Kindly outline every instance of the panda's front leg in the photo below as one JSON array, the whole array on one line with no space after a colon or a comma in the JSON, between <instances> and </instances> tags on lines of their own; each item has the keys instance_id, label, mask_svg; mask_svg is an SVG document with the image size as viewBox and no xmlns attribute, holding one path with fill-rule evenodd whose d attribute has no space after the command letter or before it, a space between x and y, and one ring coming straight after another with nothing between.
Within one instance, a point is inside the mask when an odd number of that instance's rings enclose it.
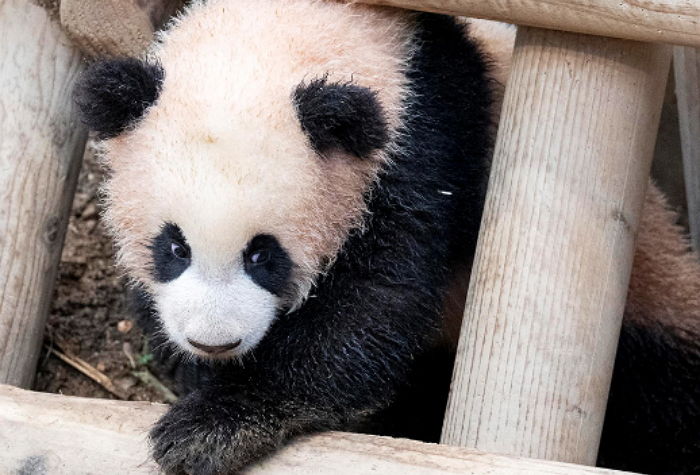
<instances>
[{"instance_id":1,"label":"panda's front leg","mask_svg":"<svg viewBox=\"0 0 700 475\"><path fill-rule=\"evenodd\" d=\"M373 361L360 357L362 348L339 348L339 353L347 355L349 351L357 351L356 367L343 357L326 355L327 360L319 362L317 354L310 360L296 358L299 348L286 347L290 354L284 365L261 365L256 369L263 372L257 377L245 377L245 383L224 377L190 393L175 403L150 431L152 455L163 471L170 474L224 474L237 473L242 469L272 453L294 436L320 430L342 430L386 405L393 394L394 380L399 379L404 369L397 369L392 376L378 374L370 369L382 366L390 371L391 361L386 357Z\"/></svg>"},{"instance_id":2,"label":"panda's front leg","mask_svg":"<svg viewBox=\"0 0 700 475\"><path fill-rule=\"evenodd\" d=\"M270 403L267 398L259 399L223 388L212 388L192 392L174 404L150 431L153 456L165 473L180 474L221 474L236 473L244 467L270 453L286 439L281 414L284 408Z\"/></svg>"},{"instance_id":3,"label":"panda's front leg","mask_svg":"<svg viewBox=\"0 0 700 475\"><path fill-rule=\"evenodd\" d=\"M352 312L324 311L301 313L275 325L246 366L245 374L220 374L213 380L176 403L151 431L153 456L167 473L224 474L233 473L271 453L295 435L321 430L346 430L387 406L407 379L414 357L422 351L436 333L437 310L424 293L368 289L363 300L356 304Z\"/></svg>"}]
</instances>

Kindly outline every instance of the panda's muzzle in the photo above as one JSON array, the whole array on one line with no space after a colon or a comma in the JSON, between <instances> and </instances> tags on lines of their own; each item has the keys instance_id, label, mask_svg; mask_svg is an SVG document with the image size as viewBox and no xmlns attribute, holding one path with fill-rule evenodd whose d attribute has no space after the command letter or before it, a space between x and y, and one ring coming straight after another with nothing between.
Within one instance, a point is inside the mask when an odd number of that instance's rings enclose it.
<instances>
[{"instance_id":1,"label":"panda's muzzle","mask_svg":"<svg viewBox=\"0 0 700 475\"><path fill-rule=\"evenodd\" d=\"M213 354L220 354L234 349L238 347L243 341L240 339L228 344L212 346L203 344L195 341L188 338L187 340L189 344L198 349L206 353Z\"/></svg>"}]
</instances>

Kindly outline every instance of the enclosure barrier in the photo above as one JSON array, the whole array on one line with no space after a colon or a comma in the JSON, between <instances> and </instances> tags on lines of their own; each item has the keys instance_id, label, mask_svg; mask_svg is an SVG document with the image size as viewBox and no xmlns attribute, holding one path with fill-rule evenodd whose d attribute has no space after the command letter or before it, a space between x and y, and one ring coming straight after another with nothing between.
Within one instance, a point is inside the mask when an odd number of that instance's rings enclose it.
<instances>
[{"instance_id":1,"label":"enclosure barrier","mask_svg":"<svg viewBox=\"0 0 700 475\"><path fill-rule=\"evenodd\" d=\"M696 48L677 46L674 50L674 66L680 130L687 198L689 223L694 250L700 250L700 90L700 50Z\"/></svg>"},{"instance_id":2,"label":"enclosure barrier","mask_svg":"<svg viewBox=\"0 0 700 475\"><path fill-rule=\"evenodd\" d=\"M0 385L0 467L14 469L19 473L57 473L154 474L158 472L154 462L149 460L144 433L166 409L164 405L141 402L124 402L82 398L32 392ZM530 475L534 473L564 475L607 475L628 473L560 463L488 454L466 449L392 438L332 432L299 439L274 456L251 468L246 474L274 475L317 474L351 475L370 473L393 475L486 474Z\"/></svg>"},{"instance_id":3,"label":"enclosure barrier","mask_svg":"<svg viewBox=\"0 0 700 475\"><path fill-rule=\"evenodd\" d=\"M61 24L66 32L81 51L89 56L136 56L142 53L152 42L154 31L182 5L183 0L60 0L60 14Z\"/></svg>"},{"instance_id":4,"label":"enclosure barrier","mask_svg":"<svg viewBox=\"0 0 700 475\"><path fill-rule=\"evenodd\" d=\"M115 55L136 54L151 41L153 32L151 21L160 23L181 4L181 0L102 0L91 2L64 0L60 3L62 24L75 40L71 43L59 24L57 2L45 2L53 7L48 11L31 0L0 0L0 148L0 382L28 388L32 383L43 337L43 331L51 300L66 227L87 134L76 119L71 98L72 84L83 67L80 52Z\"/></svg>"},{"instance_id":5,"label":"enclosure barrier","mask_svg":"<svg viewBox=\"0 0 700 475\"><path fill-rule=\"evenodd\" d=\"M41 346L43 331L52 296L65 231L87 133L76 121L70 94L73 82L82 68L81 57L46 10L27 0L0 0L0 382L29 388L32 383Z\"/></svg>"},{"instance_id":6,"label":"enclosure barrier","mask_svg":"<svg viewBox=\"0 0 700 475\"><path fill-rule=\"evenodd\" d=\"M700 46L700 4L691 0L487 0L359 0L363 3L367 3L502 21L516 24L543 28L642 41Z\"/></svg>"},{"instance_id":7,"label":"enclosure barrier","mask_svg":"<svg viewBox=\"0 0 700 475\"><path fill-rule=\"evenodd\" d=\"M503 453L587 464L595 463L634 253L635 238L649 174L669 66L670 47L523 27L518 32L510 80L506 93L478 249L467 301L451 396L443 430L443 442Z\"/></svg>"},{"instance_id":8,"label":"enclosure barrier","mask_svg":"<svg viewBox=\"0 0 700 475\"><path fill-rule=\"evenodd\" d=\"M476 450L590 464L595 460L631 265L633 247L671 54L669 47L628 40L700 45L700 5L693 2L645 0L582 0L541 2L533 0L365 0L372 3L495 19L531 26L519 28L512 73L506 93L491 178L443 434L444 444L466 446L470 449L348 434L328 434L302 439L252 470L263 473L302 473L327 469L336 473L376 470L382 473L534 473L610 473L603 470L514 457L490 455ZM108 471L154 470L146 461L145 430L162 412L162 406L77 399L0 388L0 441L7 445L0 455L0 465L20 468L28 464L62 467L66 471L94 465ZM2 308L9 295L16 310L24 300L19 300L0 284L0 339L9 330L36 334L42 326L46 297L20 320ZM697 139L690 127L697 127L697 86L692 84L697 59L682 69L689 97L681 114L687 121L686 152ZM0 29L22 17L17 9L34 11L27 0L0 0ZM0 43L1 58L34 40L24 29ZM16 347L10 361L24 368L35 365L28 348ZM0 226L20 221L12 216L22 205L2 203ZM34 271L14 285L34 289L33 278L51 283L53 276ZM0 180L8 180L5 163L22 152L10 152L2 142ZM0 254L0 280L10 266L4 241ZM34 144L35 129L25 124L10 137L31 137ZM43 221L24 217L21 225L36 233ZM39 190L29 195L43 204L51 190ZM55 104L67 112L67 102L44 100L42 111ZM59 155L72 164L73 148L66 147ZM677 58L696 51L677 49ZM6 232L0 239L20 239ZM10 136L2 123L3 140ZM535 26L576 33L541 30ZM592 34L625 39L604 38L584 35Z\"/></svg>"}]
</instances>

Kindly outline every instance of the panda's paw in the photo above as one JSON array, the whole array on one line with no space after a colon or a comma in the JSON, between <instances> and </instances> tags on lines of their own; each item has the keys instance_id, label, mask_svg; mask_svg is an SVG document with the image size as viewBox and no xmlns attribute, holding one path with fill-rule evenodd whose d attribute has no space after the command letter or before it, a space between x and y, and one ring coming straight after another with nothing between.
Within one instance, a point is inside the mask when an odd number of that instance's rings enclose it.
<instances>
[{"instance_id":1,"label":"panda's paw","mask_svg":"<svg viewBox=\"0 0 700 475\"><path fill-rule=\"evenodd\" d=\"M276 446L268 428L257 426L254 421L259 419L252 414L246 414L238 407L232 407L198 397L196 393L192 393L174 405L156 424L151 430L150 435L153 457L165 473L172 474L223 475L236 473L250 464L270 453Z\"/></svg>"}]
</instances>

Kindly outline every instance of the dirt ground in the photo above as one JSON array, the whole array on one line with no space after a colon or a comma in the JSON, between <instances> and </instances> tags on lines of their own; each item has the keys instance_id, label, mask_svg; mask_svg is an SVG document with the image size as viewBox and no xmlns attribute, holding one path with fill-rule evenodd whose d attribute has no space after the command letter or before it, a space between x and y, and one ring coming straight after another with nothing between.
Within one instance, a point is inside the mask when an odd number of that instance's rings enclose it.
<instances>
[{"instance_id":1,"label":"dirt ground","mask_svg":"<svg viewBox=\"0 0 700 475\"><path fill-rule=\"evenodd\" d=\"M45 345L40 361L35 386L37 390L72 395L107 398L118 398L102 386L60 359L51 349L82 359L90 366L106 376L122 399L158 401L162 402L173 396L159 388L158 380L167 383L152 360L146 340L129 316L124 279L114 265L111 241L100 223L97 192L104 175L90 149L86 154L71 214L56 285L54 301L46 327Z\"/></svg>"}]
</instances>

